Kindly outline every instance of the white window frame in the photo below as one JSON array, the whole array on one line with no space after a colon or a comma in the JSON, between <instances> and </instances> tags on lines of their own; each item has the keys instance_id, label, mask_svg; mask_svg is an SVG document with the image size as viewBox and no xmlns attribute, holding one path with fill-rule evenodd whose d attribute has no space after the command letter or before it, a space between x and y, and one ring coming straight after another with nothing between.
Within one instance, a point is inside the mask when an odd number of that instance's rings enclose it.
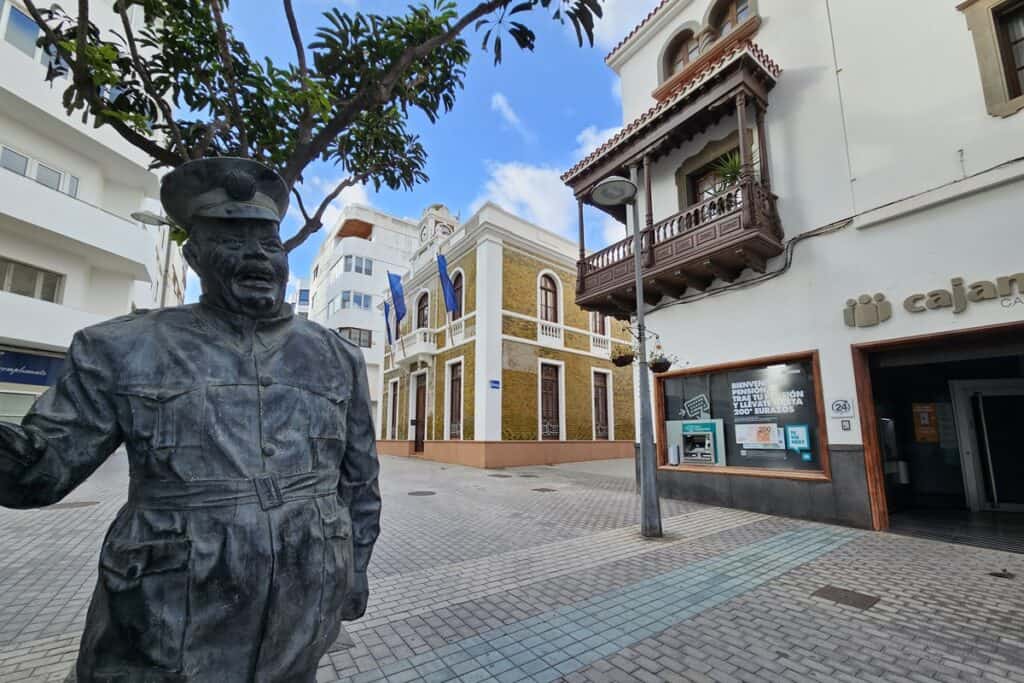
<instances>
[{"instance_id":1,"label":"white window frame","mask_svg":"<svg viewBox=\"0 0 1024 683\"><path fill-rule=\"evenodd\" d=\"M415 439L415 427L413 423L415 408L415 378L420 375L425 375L429 380L427 368L419 371L413 372L408 375L407 420L407 441L413 442ZM430 405L430 383L425 380L425 391L424 412L427 413ZM429 439L430 434L428 429L430 425L428 419L424 427L424 442ZM424 415L424 420L427 420L427 415Z\"/></svg>"},{"instance_id":2,"label":"white window frame","mask_svg":"<svg viewBox=\"0 0 1024 683\"><path fill-rule=\"evenodd\" d=\"M461 275L463 284L462 289L460 304L461 317L466 317L465 300L467 287L466 286L467 281L465 273L462 267L458 267L449 274L450 280L454 283L456 274Z\"/></svg>"},{"instance_id":3,"label":"white window frame","mask_svg":"<svg viewBox=\"0 0 1024 683\"><path fill-rule=\"evenodd\" d=\"M538 321L548 322L552 324L564 325L565 303L561 278L552 269L543 269L538 272L535 284L536 301L535 306L535 314ZM555 282L557 302L556 309L556 321L546 321L541 314L542 308L541 279L546 275L551 276Z\"/></svg>"},{"instance_id":4,"label":"white window frame","mask_svg":"<svg viewBox=\"0 0 1024 683\"><path fill-rule=\"evenodd\" d=\"M39 267L29 263L8 258L4 255L3 260L35 270L37 274L35 284L33 295L29 298L47 303L51 303L62 306L67 276L65 274ZM41 297L42 288L43 274L49 274L57 276L58 280L55 295L55 300L51 302ZM8 271L2 281L0 281L0 292L4 292L14 294L10 289L10 281L13 276L13 269ZM15 296L24 296L20 295L15 294Z\"/></svg>"},{"instance_id":5,"label":"white window frame","mask_svg":"<svg viewBox=\"0 0 1024 683\"><path fill-rule=\"evenodd\" d=\"M59 166L40 159L24 151L19 147L5 142L0 144L0 149L5 148L27 159L26 169L24 177L52 190L49 186L37 180L38 167L43 166L61 175L56 191L76 199L81 185L81 179L65 170ZM71 182L72 177L79 183L74 195L70 194L68 190ZM0 171L15 173L8 169L0 167Z\"/></svg>"},{"instance_id":6,"label":"white window frame","mask_svg":"<svg viewBox=\"0 0 1024 683\"><path fill-rule=\"evenodd\" d=\"M431 322L433 318L431 307L433 303L430 290L426 288L421 288L413 298L414 306L413 311L412 330L425 329L432 329ZM418 315L420 296L427 296L427 318L426 325L422 327L419 326Z\"/></svg>"},{"instance_id":7,"label":"white window frame","mask_svg":"<svg viewBox=\"0 0 1024 683\"><path fill-rule=\"evenodd\" d=\"M538 358L536 369L537 401L537 413L538 441L543 441L542 390L542 365L553 365L558 367L558 377L559 385L558 390L559 412L559 441L566 441L565 362L548 358Z\"/></svg>"},{"instance_id":8,"label":"white window frame","mask_svg":"<svg viewBox=\"0 0 1024 683\"><path fill-rule=\"evenodd\" d=\"M465 396L466 373L465 371L464 356L458 356L445 362L444 377L444 417L443 434L445 440L451 440L450 427L450 397L451 367L457 364L462 364L462 378L460 386L460 393L459 402L462 408L462 417L460 421L460 431L458 436L459 440L463 440L466 413Z\"/></svg>"},{"instance_id":9,"label":"white window frame","mask_svg":"<svg viewBox=\"0 0 1024 683\"><path fill-rule=\"evenodd\" d=\"M606 392L606 397L608 421L608 441L614 441L614 403L613 374L609 369L591 366L591 397L592 431L592 440L597 441L596 430L596 413L594 412L595 392L594 375L599 374L605 375L607 379Z\"/></svg>"},{"instance_id":10,"label":"white window frame","mask_svg":"<svg viewBox=\"0 0 1024 683\"><path fill-rule=\"evenodd\" d=\"M388 440L398 440L399 434L398 413L398 409L400 402L400 380L397 378L389 381L388 412L387 436Z\"/></svg>"}]
</instances>

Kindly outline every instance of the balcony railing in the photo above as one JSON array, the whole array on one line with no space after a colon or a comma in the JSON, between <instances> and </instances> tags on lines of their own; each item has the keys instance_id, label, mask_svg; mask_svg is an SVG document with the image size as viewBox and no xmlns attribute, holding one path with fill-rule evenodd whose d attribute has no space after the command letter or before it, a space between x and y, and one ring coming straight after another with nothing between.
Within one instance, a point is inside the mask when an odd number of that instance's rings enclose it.
<instances>
[{"instance_id":1,"label":"balcony railing","mask_svg":"<svg viewBox=\"0 0 1024 683\"><path fill-rule=\"evenodd\" d=\"M611 355L611 337L591 333L590 340L591 353L608 357Z\"/></svg>"},{"instance_id":2,"label":"balcony railing","mask_svg":"<svg viewBox=\"0 0 1024 683\"><path fill-rule=\"evenodd\" d=\"M545 321L539 321L537 328L537 341L541 344L548 346L558 347L562 347L564 342L564 329L562 325Z\"/></svg>"},{"instance_id":3,"label":"balcony railing","mask_svg":"<svg viewBox=\"0 0 1024 683\"><path fill-rule=\"evenodd\" d=\"M436 352L436 335L433 330L424 328L415 330L401 338L393 347L394 358L397 363L404 364L412 364L422 360L429 360Z\"/></svg>"},{"instance_id":4,"label":"balcony railing","mask_svg":"<svg viewBox=\"0 0 1024 683\"><path fill-rule=\"evenodd\" d=\"M746 268L763 271L766 259L782 252L782 232L775 206L776 197L753 178L748 178L641 231L640 241L646 303L653 305L664 296L680 297L690 287L704 291L715 278L731 282ZM577 294L577 303L584 308L624 318L635 310L634 258L633 239L629 237L586 257L578 263L580 285Z\"/></svg>"}]
</instances>

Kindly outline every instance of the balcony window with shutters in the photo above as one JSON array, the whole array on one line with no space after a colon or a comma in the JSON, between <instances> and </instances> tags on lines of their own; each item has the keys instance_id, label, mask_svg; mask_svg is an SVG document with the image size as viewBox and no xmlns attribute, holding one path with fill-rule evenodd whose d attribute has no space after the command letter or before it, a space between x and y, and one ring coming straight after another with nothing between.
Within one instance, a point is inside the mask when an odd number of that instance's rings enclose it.
<instances>
[{"instance_id":1,"label":"balcony window with shutters","mask_svg":"<svg viewBox=\"0 0 1024 683\"><path fill-rule=\"evenodd\" d=\"M36 268L32 266L0 258L0 290L23 296L39 299L59 304L62 294L63 276L52 272Z\"/></svg>"},{"instance_id":2,"label":"balcony window with shutters","mask_svg":"<svg viewBox=\"0 0 1024 683\"><path fill-rule=\"evenodd\" d=\"M558 296L558 290L556 282L552 276L546 274L541 276L540 281L540 319L547 322L556 323L559 321Z\"/></svg>"},{"instance_id":3,"label":"balcony window with shutters","mask_svg":"<svg viewBox=\"0 0 1024 683\"><path fill-rule=\"evenodd\" d=\"M416 314L416 329L429 328L429 319L428 315L429 307L429 298L428 294L424 293L417 299Z\"/></svg>"},{"instance_id":4,"label":"balcony window with shutters","mask_svg":"<svg viewBox=\"0 0 1024 683\"><path fill-rule=\"evenodd\" d=\"M456 304L456 309L452 315L453 320L457 320L461 318L463 314L463 307L462 303L463 297L463 277L461 271L460 273L456 273L452 281Z\"/></svg>"},{"instance_id":5,"label":"balcony window with shutters","mask_svg":"<svg viewBox=\"0 0 1024 683\"><path fill-rule=\"evenodd\" d=\"M726 35L732 31L746 20L750 15L749 0L730 0L719 12L716 18L718 20L713 22L719 32L720 37Z\"/></svg>"},{"instance_id":6,"label":"balcony window with shutters","mask_svg":"<svg viewBox=\"0 0 1024 683\"><path fill-rule=\"evenodd\" d=\"M682 71L699 56L699 41L692 31L687 30L673 40L666 52L663 74L663 80L668 78Z\"/></svg>"},{"instance_id":7,"label":"balcony window with shutters","mask_svg":"<svg viewBox=\"0 0 1024 683\"><path fill-rule=\"evenodd\" d=\"M591 331L595 334L603 336L607 336L607 323L605 315L595 312L591 312L590 315L591 327Z\"/></svg>"}]
</instances>

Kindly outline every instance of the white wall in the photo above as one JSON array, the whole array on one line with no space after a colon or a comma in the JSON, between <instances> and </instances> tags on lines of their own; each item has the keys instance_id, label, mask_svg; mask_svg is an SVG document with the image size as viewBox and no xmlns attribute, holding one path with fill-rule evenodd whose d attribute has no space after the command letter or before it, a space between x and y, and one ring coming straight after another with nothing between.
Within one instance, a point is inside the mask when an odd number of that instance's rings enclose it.
<instances>
[{"instance_id":1,"label":"white wall","mask_svg":"<svg viewBox=\"0 0 1024 683\"><path fill-rule=\"evenodd\" d=\"M668 306L648 314L649 328L661 336L667 350L692 367L800 351L819 349L826 405L832 398L856 398L850 344L1024 321L1024 303L997 300L973 303L956 316L948 308L910 315L903 308L903 301L910 294L950 288L950 278L963 277L967 283L1024 272L1019 220L1024 204L1024 182L1017 182L868 228L849 227L835 234L811 238L797 246L792 270L758 286L683 305ZM842 315L846 299L881 291L893 305L893 318L873 328L847 328ZM860 443L859 423L854 421L852 432L842 432L830 423L829 440L834 443ZM971 230L971 239L964 241L964 229Z\"/></svg>"}]
</instances>

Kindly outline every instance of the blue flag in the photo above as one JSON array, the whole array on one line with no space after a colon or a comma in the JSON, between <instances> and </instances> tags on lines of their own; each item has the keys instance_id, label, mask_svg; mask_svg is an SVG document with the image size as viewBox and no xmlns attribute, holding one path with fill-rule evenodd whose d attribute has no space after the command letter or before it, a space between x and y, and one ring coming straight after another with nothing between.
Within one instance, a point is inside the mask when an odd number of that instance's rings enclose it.
<instances>
[{"instance_id":1,"label":"blue flag","mask_svg":"<svg viewBox=\"0 0 1024 683\"><path fill-rule=\"evenodd\" d=\"M451 313L458 311L459 306L459 302L455 292L454 287L448 272L446 259L444 255L438 253L437 258L440 280L444 297L446 309Z\"/></svg>"},{"instance_id":2,"label":"blue flag","mask_svg":"<svg viewBox=\"0 0 1024 683\"><path fill-rule=\"evenodd\" d=\"M391 325L390 304L388 301L384 301L384 307L385 323L387 344L390 348L393 342Z\"/></svg>"},{"instance_id":3,"label":"blue flag","mask_svg":"<svg viewBox=\"0 0 1024 683\"><path fill-rule=\"evenodd\" d=\"M397 334L401 320L406 316L406 309L404 297L404 293L401 281L401 276L388 272L387 274L395 312L395 329Z\"/></svg>"}]
</instances>

